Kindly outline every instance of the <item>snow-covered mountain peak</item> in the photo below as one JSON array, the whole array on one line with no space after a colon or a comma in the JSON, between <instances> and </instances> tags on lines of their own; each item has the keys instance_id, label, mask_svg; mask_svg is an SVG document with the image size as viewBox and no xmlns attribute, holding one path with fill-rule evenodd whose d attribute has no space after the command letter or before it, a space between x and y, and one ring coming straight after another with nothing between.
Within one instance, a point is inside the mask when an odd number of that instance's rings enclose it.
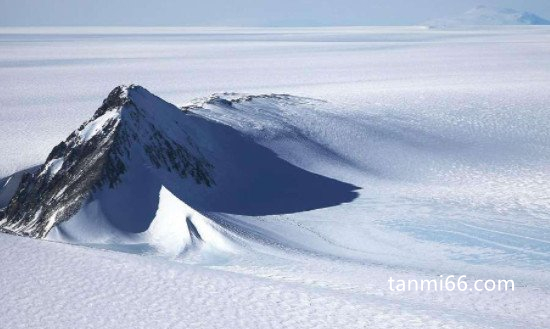
<instances>
[{"instance_id":1,"label":"snow-covered mountain peak","mask_svg":"<svg viewBox=\"0 0 550 329\"><path fill-rule=\"evenodd\" d=\"M356 186L308 171L286 160L261 143L271 139L293 138L298 135L294 113L311 110L308 106L319 101L287 95L248 95L229 93L213 95L182 109L159 98L140 86L117 86L89 119L52 150L45 163L36 171L23 177L7 206L0 210L0 230L17 234L68 242L131 248L153 248L171 257L203 250L213 254L233 252L232 232L205 216L213 214L230 214L250 216L263 216L293 213L333 206L355 199L358 195ZM312 143L305 146L313 152L324 152L321 145ZM1 189L0 197L5 200L11 188L4 193Z\"/></svg>"},{"instance_id":2,"label":"snow-covered mountain peak","mask_svg":"<svg viewBox=\"0 0 550 329\"><path fill-rule=\"evenodd\" d=\"M102 104L94 114L90 121L91 121L113 110L117 111L121 109L126 105L131 105L126 108L126 110L133 110L138 109L142 111L157 112L157 111L166 112L179 112L178 108L175 106L166 102L150 92L145 88L139 85L133 84L128 85L119 85L112 90L104 100ZM171 114L163 113L160 116Z\"/></svg>"},{"instance_id":3,"label":"snow-covered mountain peak","mask_svg":"<svg viewBox=\"0 0 550 329\"><path fill-rule=\"evenodd\" d=\"M128 86L124 85L121 85L114 88L109 94L106 99L104 99L103 103L94 114L93 119L104 115L107 111L119 108L126 104L126 103L130 101L128 93L128 89L138 87L133 85Z\"/></svg>"},{"instance_id":4,"label":"snow-covered mountain peak","mask_svg":"<svg viewBox=\"0 0 550 329\"><path fill-rule=\"evenodd\" d=\"M22 180L17 192L3 212L4 229L12 232L42 237L56 224L72 216L80 209L81 205L98 193L111 189L115 189L130 177L136 180L144 180L146 175L167 175L176 179L188 180L200 185L210 186L214 184L212 176L212 166L201 153L193 138L187 133L186 114L176 107L155 96L144 88L136 85L116 87L103 102L93 116L53 149L45 162L36 173L27 175Z\"/></svg>"}]
</instances>

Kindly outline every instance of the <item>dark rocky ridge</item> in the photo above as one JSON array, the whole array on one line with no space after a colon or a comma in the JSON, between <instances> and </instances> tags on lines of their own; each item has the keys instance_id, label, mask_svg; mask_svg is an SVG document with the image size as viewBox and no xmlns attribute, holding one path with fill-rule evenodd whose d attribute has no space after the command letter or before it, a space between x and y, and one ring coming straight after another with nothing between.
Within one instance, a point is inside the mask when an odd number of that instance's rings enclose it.
<instances>
[{"instance_id":1,"label":"dark rocky ridge","mask_svg":"<svg viewBox=\"0 0 550 329\"><path fill-rule=\"evenodd\" d=\"M184 143L172 139L156 126L156 119L162 119L163 113L155 113L156 109L141 107L139 102L134 101L133 96L154 99L167 104L141 87L133 85L128 87L122 86L115 88L103 102L91 119L87 121L77 130L70 134L68 138L53 148L44 165L34 174L25 174L16 193L6 207L0 211L0 230L12 233L40 238L45 236L54 225L71 217L78 211L84 201L94 192L104 188L115 188L122 178L127 169L127 162L136 157L145 157L155 168L162 168L184 179L191 178L198 184L210 186L214 183L211 173L213 167L202 155L198 148L189 136ZM82 135L86 129L96 124L98 120L105 120L98 131L88 138ZM62 161L60 168L52 173L52 167L58 161Z\"/></svg>"}]
</instances>

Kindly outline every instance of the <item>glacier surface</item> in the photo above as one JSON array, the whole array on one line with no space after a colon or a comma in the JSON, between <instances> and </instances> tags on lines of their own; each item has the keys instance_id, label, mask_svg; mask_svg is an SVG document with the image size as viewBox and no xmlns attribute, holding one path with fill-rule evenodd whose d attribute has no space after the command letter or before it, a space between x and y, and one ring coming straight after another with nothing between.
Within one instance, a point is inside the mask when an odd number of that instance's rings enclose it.
<instances>
[{"instance_id":1,"label":"glacier surface","mask_svg":"<svg viewBox=\"0 0 550 329\"><path fill-rule=\"evenodd\" d=\"M550 55L549 27L516 27L440 30L412 27L356 28L266 29L131 29L63 28L34 30L13 28L0 30L0 155L0 178L44 162L50 149L91 116L107 92L120 83L138 83L167 100L234 129L294 167L360 187L358 197L351 202L325 208L280 212L236 209L219 199L212 208L199 199L189 201L202 207L200 214L162 187L158 190L159 208L151 227L133 245L116 243L89 238L102 223L92 223L86 235L79 237L91 223L66 222L65 232L74 232L72 241L55 229L49 239L95 247L87 248L1 235L0 295L5 307L0 319L10 327L68 327L93 325L107 327L220 327L229 322L235 327L405 327L496 328L549 327L548 308L550 301L550 132ZM468 275L469 279L515 279L515 292L448 292L398 293L389 291L387 278L436 278L443 274ZM184 218L190 216L199 235L212 242L191 244L197 250L175 258L188 243L171 234L163 213L182 212L182 221L174 224L188 239L198 238ZM263 168L269 168L270 158L263 157ZM157 248L140 248L144 240ZM83 210L91 214L98 210L91 205ZM250 95L265 95L244 101Z\"/></svg>"}]
</instances>

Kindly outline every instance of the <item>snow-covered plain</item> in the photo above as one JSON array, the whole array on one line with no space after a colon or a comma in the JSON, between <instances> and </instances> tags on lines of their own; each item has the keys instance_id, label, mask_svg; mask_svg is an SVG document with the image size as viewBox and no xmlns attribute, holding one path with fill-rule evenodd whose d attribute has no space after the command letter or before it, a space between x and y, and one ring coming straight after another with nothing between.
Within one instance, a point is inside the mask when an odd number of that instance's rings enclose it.
<instances>
[{"instance_id":1,"label":"snow-covered plain","mask_svg":"<svg viewBox=\"0 0 550 329\"><path fill-rule=\"evenodd\" d=\"M550 27L517 27L440 31L417 27L303 29L0 29L0 178L43 162L51 148L92 115L110 90L121 83L137 83L174 104L185 105L193 98L229 91L252 94L287 93L305 98L256 101L236 108L206 105L196 113L237 129L295 166L360 187L358 199L338 206L290 214L251 216L211 211L204 215L230 230L240 244L222 257L199 255L174 259L169 243L164 253L142 256L0 235L0 294L3 306L0 322L10 327L358 327L541 328L549 326L550 286L550 111ZM466 274L469 279L515 279L515 292L391 292L387 278L417 279ZM173 239L165 225L150 228ZM221 98L242 97L227 93ZM172 199L165 191L162 200Z\"/></svg>"}]
</instances>

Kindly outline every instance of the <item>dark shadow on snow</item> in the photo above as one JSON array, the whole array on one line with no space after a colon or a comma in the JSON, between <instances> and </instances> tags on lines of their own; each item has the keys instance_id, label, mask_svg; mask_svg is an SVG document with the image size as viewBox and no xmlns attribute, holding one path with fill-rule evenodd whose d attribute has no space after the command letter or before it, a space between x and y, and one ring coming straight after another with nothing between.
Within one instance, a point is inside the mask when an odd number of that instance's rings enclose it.
<instances>
[{"instance_id":1,"label":"dark shadow on snow","mask_svg":"<svg viewBox=\"0 0 550 329\"><path fill-rule=\"evenodd\" d=\"M207 212L218 212L251 216L272 215L298 212L334 206L354 200L357 196L359 187L304 170L282 159L269 149L256 143L250 138L230 127L190 113L186 119L192 121L189 125L198 131L190 132L191 136L201 136L203 140L195 140L205 157L214 164L214 179L216 184L210 188L196 185L194 189L182 188L173 179L162 183L181 199L195 209Z\"/></svg>"},{"instance_id":2,"label":"dark shadow on snow","mask_svg":"<svg viewBox=\"0 0 550 329\"><path fill-rule=\"evenodd\" d=\"M190 177L184 179L173 173L160 171L140 161L130 161L120 183L113 188L106 188L93 193L91 200L98 203L98 209L86 214L93 221L83 229L93 231L103 224L95 221L102 214L111 225L124 232L139 233L148 229L158 209L160 189L163 185L180 200L198 211L258 216L293 213L335 206L351 201L358 197L359 187L304 170L282 159L269 149L256 143L250 138L230 127L204 118L194 114L188 114L181 119L188 120L187 132L207 160L214 166L212 173L215 183L211 188L203 184L198 184ZM187 140L180 142L184 145L189 144ZM68 230L64 235L71 237Z\"/></svg>"}]
</instances>

